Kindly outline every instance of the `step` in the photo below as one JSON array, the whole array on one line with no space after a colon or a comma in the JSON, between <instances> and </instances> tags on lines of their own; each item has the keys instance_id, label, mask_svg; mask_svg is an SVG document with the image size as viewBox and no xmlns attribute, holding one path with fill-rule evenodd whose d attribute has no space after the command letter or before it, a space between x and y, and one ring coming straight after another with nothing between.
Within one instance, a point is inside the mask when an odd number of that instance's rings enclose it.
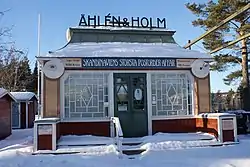
<instances>
[{"instance_id":1,"label":"step","mask_svg":"<svg viewBox=\"0 0 250 167\"><path fill-rule=\"evenodd\" d=\"M62 144L58 143L57 146L63 146L70 147L81 146L85 147L83 146L94 146L92 147L97 146L107 146L107 144L100 144L96 143L98 144L94 143L83 143L69 144Z\"/></svg>"},{"instance_id":2,"label":"step","mask_svg":"<svg viewBox=\"0 0 250 167\"><path fill-rule=\"evenodd\" d=\"M141 142L135 142L129 143L130 142L126 143L122 143L122 145L127 146L134 146L141 145L143 143Z\"/></svg>"},{"instance_id":3,"label":"step","mask_svg":"<svg viewBox=\"0 0 250 167\"><path fill-rule=\"evenodd\" d=\"M142 145L131 145L133 146L127 145L122 145L122 150L138 150L142 149L141 146Z\"/></svg>"},{"instance_id":4,"label":"step","mask_svg":"<svg viewBox=\"0 0 250 167\"><path fill-rule=\"evenodd\" d=\"M143 141L143 139L139 137L137 138L122 138L122 143L126 144L129 143L142 143Z\"/></svg>"},{"instance_id":5,"label":"step","mask_svg":"<svg viewBox=\"0 0 250 167\"><path fill-rule=\"evenodd\" d=\"M122 150L122 153L126 155L138 155L146 151L146 149L130 149L132 150L128 149L126 150Z\"/></svg>"},{"instance_id":6,"label":"step","mask_svg":"<svg viewBox=\"0 0 250 167\"><path fill-rule=\"evenodd\" d=\"M57 146L102 146L107 145L114 144L114 140L113 139L108 137L92 136L84 136L71 135L67 136L61 136L57 144Z\"/></svg>"}]
</instances>

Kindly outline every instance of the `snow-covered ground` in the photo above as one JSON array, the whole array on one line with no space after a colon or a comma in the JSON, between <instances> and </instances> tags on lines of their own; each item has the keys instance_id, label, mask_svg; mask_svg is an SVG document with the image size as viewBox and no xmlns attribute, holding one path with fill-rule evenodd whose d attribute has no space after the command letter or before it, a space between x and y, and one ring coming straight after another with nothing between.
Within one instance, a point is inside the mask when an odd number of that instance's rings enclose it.
<instances>
[{"instance_id":1,"label":"snow-covered ground","mask_svg":"<svg viewBox=\"0 0 250 167\"><path fill-rule=\"evenodd\" d=\"M240 144L218 147L200 147L202 148L184 147L188 145L188 141L182 141L178 139L188 138L189 142L193 142L203 134L193 135L191 134L187 135L183 134L175 135L157 134L158 141L152 141L152 137L147 137L143 139L147 144L143 145L150 149L140 156L139 156L134 159L129 159L125 157L123 159L119 159L114 149L111 149L112 145L107 146L106 154L98 154L88 155L84 154L52 155L32 155L32 139L33 129L29 129L25 130L14 130L12 136L4 140L0 141L0 167L52 167L56 166L65 167L116 167L123 167L127 166L132 167L150 167L154 166L161 167L161 166L168 167L250 167L250 136L239 136ZM165 149L168 145L172 145L172 149ZM183 143L182 147L180 147L180 143ZM209 137L209 135L201 137ZM170 139L167 141L164 139Z\"/></svg>"}]
</instances>

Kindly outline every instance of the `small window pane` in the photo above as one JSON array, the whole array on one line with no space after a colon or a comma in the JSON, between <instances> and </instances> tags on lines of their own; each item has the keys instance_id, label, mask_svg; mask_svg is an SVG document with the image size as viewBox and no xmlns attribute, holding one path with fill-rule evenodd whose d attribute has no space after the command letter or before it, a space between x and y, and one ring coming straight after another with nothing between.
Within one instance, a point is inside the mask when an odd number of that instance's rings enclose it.
<instances>
[{"instance_id":1,"label":"small window pane","mask_svg":"<svg viewBox=\"0 0 250 167\"><path fill-rule=\"evenodd\" d=\"M104 114L103 116L104 113L95 113L94 112L93 117L104 117Z\"/></svg>"},{"instance_id":2,"label":"small window pane","mask_svg":"<svg viewBox=\"0 0 250 167\"><path fill-rule=\"evenodd\" d=\"M92 117L92 113L82 113L81 117L82 116L84 118Z\"/></svg>"},{"instance_id":3,"label":"small window pane","mask_svg":"<svg viewBox=\"0 0 250 167\"><path fill-rule=\"evenodd\" d=\"M66 106L64 107L69 107L69 96L66 96L64 97L65 101L64 103L66 103L64 105Z\"/></svg>"},{"instance_id":4,"label":"small window pane","mask_svg":"<svg viewBox=\"0 0 250 167\"><path fill-rule=\"evenodd\" d=\"M69 118L69 112L70 114L69 109L70 108L66 108L65 106L65 117L68 118Z\"/></svg>"},{"instance_id":5,"label":"small window pane","mask_svg":"<svg viewBox=\"0 0 250 167\"><path fill-rule=\"evenodd\" d=\"M152 115L155 116L156 116L156 106L152 106Z\"/></svg>"},{"instance_id":6,"label":"small window pane","mask_svg":"<svg viewBox=\"0 0 250 167\"><path fill-rule=\"evenodd\" d=\"M81 117L81 113L70 113L71 118L80 118Z\"/></svg>"}]
</instances>

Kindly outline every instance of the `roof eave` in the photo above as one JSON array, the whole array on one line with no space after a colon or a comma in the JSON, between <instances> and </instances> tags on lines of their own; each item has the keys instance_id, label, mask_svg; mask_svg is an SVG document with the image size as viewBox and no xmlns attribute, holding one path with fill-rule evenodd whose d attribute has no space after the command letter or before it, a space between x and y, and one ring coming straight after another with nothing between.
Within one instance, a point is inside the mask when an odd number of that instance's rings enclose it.
<instances>
[{"instance_id":1,"label":"roof eave","mask_svg":"<svg viewBox=\"0 0 250 167\"><path fill-rule=\"evenodd\" d=\"M7 95L14 101L17 102L16 98L10 93L8 92L6 92L0 96L0 98L2 98Z\"/></svg>"}]
</instances>

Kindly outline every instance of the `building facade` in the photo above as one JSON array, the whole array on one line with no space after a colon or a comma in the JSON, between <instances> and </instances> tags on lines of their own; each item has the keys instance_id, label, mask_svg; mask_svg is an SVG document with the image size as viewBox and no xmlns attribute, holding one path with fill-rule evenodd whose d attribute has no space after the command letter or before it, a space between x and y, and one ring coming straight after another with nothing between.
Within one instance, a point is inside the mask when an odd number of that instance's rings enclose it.
<instances>
[{"instance_id":1,"label":"building facade","mask_svg":"<svg viewBox=\"0 0 250 167\"><path fill-rule=\"evenodd\" d=\"M173 37L175 31L161 30L157 30L110 28L68 28L67 35L68 42L66 46L54 52L50 52L45 56L37 57L42 67L47 62L54 59L60 59L64 65L64 72L59 78L55 79L48 78L43 72L41 75L41 86L42 118L47 118L56 117L60 119L60 127L59 134L62 135L77 134L75 135L87 134L109 136L111 135L110 117L114 116L119 118L125 137L135 137L149 135L159 132L185 132L196 131L194 116L202 113L211 111L210 96L210 83L209 74L203 78L196 78L191 71L191 66L195 59L200 59L210 63L212 56L191 50L187 50L177 45Z\"/></svg>"}]
</instances>

